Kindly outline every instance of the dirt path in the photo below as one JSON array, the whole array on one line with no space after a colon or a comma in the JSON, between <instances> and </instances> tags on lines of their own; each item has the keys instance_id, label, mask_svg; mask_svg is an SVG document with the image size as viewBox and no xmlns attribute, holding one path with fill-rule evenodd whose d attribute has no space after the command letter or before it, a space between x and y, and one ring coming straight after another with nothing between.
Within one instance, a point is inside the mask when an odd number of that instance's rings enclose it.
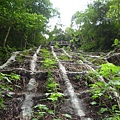
<instances>
[{"instance_id":1,"label":"dirt path","mask_svg":"<svg viewBox=\"0 0 120 120\"><path fill-rule=\"evenodd\" d=\"M0 72L7 74L13 72L21 76L19 81L16 80L11 86L13 89L6 92L3 92L1 97L5 100L6 109L0 108L0 120L102 120L104 116L98 115L98 111L101 106L94 106L90 104L92 102L91 95L89 92L89 87L86 81L86 77L85 77L89 70L94 70L98 68L100 64L107 62L105 59L100 57L100 55L93 55L88 54L84 55L84 59L82 59L83 53L72 53L72 52L68 54L64 49L56 49L52 47L50 49L49 47L50 55L45 50L43 50L40 45L37 49L31 49L27 51L15 52L11 57L4 65L0 66ZM47 59L44 57L48 54ZM32 107L39 105L39 107Z\"/></svg>"}]
</instances>

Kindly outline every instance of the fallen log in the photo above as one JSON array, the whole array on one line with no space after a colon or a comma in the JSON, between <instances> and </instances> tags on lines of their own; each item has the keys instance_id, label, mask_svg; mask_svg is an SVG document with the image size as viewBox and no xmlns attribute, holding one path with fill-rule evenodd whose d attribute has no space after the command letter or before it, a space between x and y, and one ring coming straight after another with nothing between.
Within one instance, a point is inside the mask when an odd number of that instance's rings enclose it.
<instances>
[{"instance_id":1,"label":"fallen log","mask_svg":"<svg viewBox=\"0 0 120 120\"><path fill-rule=\"evenodd\" d=\"M72 58L72 56L67 53L63 48L61 48L65 55L69 57L70 58Z\"/></svg>"},{"instance_id":2,"label":"fallen log","mask_svg":"<svg viewBox=\"0 0 120 120\"><path fill-rule=\"evenodd\" d=\"M119 94L115 88L111 87L109 87L109 90L115 91L113 93L117 101L119 109L120 109L120 98ZM94 72L98 77L98 80L106 84L107 84L102 76L99 75L97 71L92 68L92 67L87 64L85 64L87 67L88 68ZM94 83L96 81L91 81Z\"/></svg>"},{"instance_id":3,"label":"fallen log","mask_svg":"<svg viewBox=\"0 0 120 120\"><path fill-rule=\"evenodd\" d=\"M74 88L72 87L72 83L71 85L69 78L68 80L67 72L65 68L61 63L57 57L52 46L51 47L53 56L55 57L58 62L59 68L61 71L63 78L64 79L67 90L70 97L73 108L78 116L81 118L82 116L84 119L85 120L92 120L89 118L84 118L85 114L83 110L82 106L79 102L78 98L74 91Z\"/></svg>"},{"instance_id":4,"label":"fallen log","mask_svg":"<svg viewBox=\"0 0 120 120\"><path fill-rule=\"evenodd\" d=\"M0 65L0 69L2 69L9 65L11 61L15 61L15 58L18 53L19 55L19 51L15 52L13 52L12 56L8 59L6 63L4 63L1 67Z\"/></svg>"},{"instance_id":5,"label":"fallen log","mask_svg":"<svg viewBox=\"0 0 120 120\"><path fill-rule=\"evenodd\" d=\"M32 78L31 78L26 86L25 101L24 99L23 104L21 108L22 109L21 114L21 120L24 119L22 120L27 120L31 119L32 115L32 110L33 102L32 98L33 99L34 96L35 98L36 94L34 93L30 93L31 91L36 89L38 84L35 79L34 76L35 78L34 74L36 71L35 70L37 58L37 54L39 53L41 46L39 46L32 58L30 68L31 72L32 70L31 74Z\"/></svg>"},{"instance_id":6,"label":"fallen log","mask_svg":"<svg viewBox=\"0 0 120 120\"><path fill-rule=\"evenodd\" d=\"M112 63L118 66L120 66L120 53L114 53L106 58L108 62Z\"/></svg>"},{"instance_id":7,"label":"fallen log","mask_svg":"<svg viewBox=\"0 0 120 120\"><path fill-rule=\"evenodd\" d=\"M5 69L1 70L1 72L6 73L16 72L16 73L20 72L29 73L33 72L30 70L28 70L24 68L13 68L11 69L6 69L8 70Z\"/></svg>"}]
</instances>

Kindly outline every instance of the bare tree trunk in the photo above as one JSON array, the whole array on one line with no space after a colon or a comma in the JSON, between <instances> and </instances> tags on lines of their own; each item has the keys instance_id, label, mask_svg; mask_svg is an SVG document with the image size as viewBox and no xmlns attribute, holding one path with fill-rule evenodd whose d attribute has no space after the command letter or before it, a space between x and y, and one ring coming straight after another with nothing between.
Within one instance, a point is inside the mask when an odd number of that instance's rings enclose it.
<instances>
[{"instance_id":1,"label":"bare tree trunk","mask_svg":"<svg viewBox=\"0 0 120 120\"><path fill-rule=\"evenodd\" d=\"M27 45L28 41L27 43L27 37L28 39L27 35L24 34L24 41L25 39L24 43L24 47L26 50Z\"/></svg>"},{"instance_id":2,"label":"bare tree trunk","mask_svg":"<svg viewBox=\"0 0 120 120\"><path fill-rule=\"evenodd\" d=\"M6 43L8 36L10 32L11 27L9 27L6 35L3 43L3 48L5 48Z\"/></svg>"},{"instance_id":3,"label":"bare tree trunk","mask_svg":"<svg viewBox=\"0 0 120 120\"><path fill-rule=\"evenodd\" d=\"M27 37L25 40L24 48L26 49L27 45Z\"/></svg>"}]
</instances>

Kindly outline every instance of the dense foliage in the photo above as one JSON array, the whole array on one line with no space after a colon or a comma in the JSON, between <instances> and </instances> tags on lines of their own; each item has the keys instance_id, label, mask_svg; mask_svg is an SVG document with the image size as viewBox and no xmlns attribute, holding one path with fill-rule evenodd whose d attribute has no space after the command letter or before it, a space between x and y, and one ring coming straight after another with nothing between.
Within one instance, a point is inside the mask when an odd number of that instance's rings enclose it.
<instances>
[{"instance_id":1,"label":"dense foliage","mask_svg":"<svg viewBox=\"0 0 120 120\"><path fill-rule=\"evenodd\" d=\"M35 46L37 46L46 42L46 38L44 34L49 34L49 33L47 29L48 28L47 24L49 21L49 19L55 16L58 16L59 14L57 10L53 8L52 3L49 1L51 0L1 0L0 3L0 50L1 48L0 55L0 64L4 62L9 56L9 53L15 50L15 49L20 50L28 48ZM10 48L15 48L13 49L8 49Z\"/></svg>"},{"instance_id":2,"label":"dense foliage","mask_svg":"<svg viewBox=\"0 0 120 120\"><path fill-rule=\"evenodd\" d=\"M111 47L115 39L120 39L120 27L119 29L120 23L120 5L119 0L95 0L93 3L89 4L87 9L84 10L86 11L78 11L72 16L71 21L71 26L66 28L65 32L60 29L56 29L55 35L56 35L55 41L56 40L71 40L74 44L76 48L81 48L86 51L108 51L112 49L112 47ZM57 32L58 31L60 32Z\"/></svg>"},{"instance_id":3,"label":"dense foliage","mask_svg":"<svg viewBox=\"0 0 120 120\"><path fill-rule=\"evenodd\" d=\"M20 80L20 76L16 74L13 73L9 74L5 74L0 72L0 107L5 108L6 107L4 103L4 97L1 95L5 92L3 91L13 90L12 85L14 81ZM8 93L7 96L10 96ZM17 85L14 86L19 87Z\"/></svg>"},{"instance_id":4,"label":"dense foliage","mask_svg":"<svg viewBox=\"0 0 120 120\"><path fill-rule=\"evenodd\" d=\"M74 31L77 32L78 32L80 37L80 41L84 50L91 50L89 51L96 50L110 50L112 45L115 38L120 39L120 28L119 30L120 22L120 12L119 14L120 9L120 5L119 0L96 0L91 4L89 4L87 9L83 12L78 11L72 16L72 20L71 20L73 29L74 27L78 28Z\"/></svg>"},{"instance_id":5,"label":"dense foliage","mask_svg":"<svg viewBox=\"0 0 120 120\"><path fill-rule=\"evenodd\" d=\"M119 120L120 116L120 110L119 112L120 106L119 99L118 101L114 98L113 94L115 91L119 91L120 87L120 73L119 75L120 67L118 66L113 65L115 64L109 63L104 63L106 64L102 64L100 69L97 74L94 72L90 71L89 75L88 76L91 80L90 76L92 75L95 82L92 84L90 84L91 90L89 91L93 94L92 95L93 102L90 104L94 105L98 105L96 106L102 105L101 109L97 112L99 112L99 114L104 114L102 113L108 112L110 113L112 117L108 119L107 118L107 116L105 120L115 120ZM99 78L100 76L104 76L102 77L104 78L106 82L101 81ZM118 102L115 102L116 101Z\"/></svg>"},{"instance_id":6,"label":"dense foliage","mask_svg":"<svg viewBox=\"0 0 120 120\"><path fill-rule=\"evenodd\" d=\"M11 47L23 48L30 47L34 45L38 45L44 41L45 39L46 38L42 35L44 34L46 30L46 26L50 18L56 15L57 15L58 12L54 9L53 10L52 4L50 1L50 0L14 0L1 0L0 3L1 4L0 9L0 35L1 33L0 40L0 47L1 45L4 49L6 45L9 45Z\"/></svg>"}]
</instances>

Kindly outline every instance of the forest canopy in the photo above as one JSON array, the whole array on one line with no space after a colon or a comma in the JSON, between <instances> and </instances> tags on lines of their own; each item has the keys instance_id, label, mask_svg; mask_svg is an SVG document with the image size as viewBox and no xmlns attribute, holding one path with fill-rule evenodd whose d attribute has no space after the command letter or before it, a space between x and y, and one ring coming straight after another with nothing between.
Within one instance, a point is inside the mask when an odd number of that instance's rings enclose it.
<instances>
[{"instance_id":1,"label":"forest canopy","mask_svg":"<svg viewBox=\"0 0 120 120\"><path fill-rule=\"evenodd\" d=\"M0 3L1 4L0 9L0 45L3 49L6 46L18 48L20 49L29 48L33 46L37 46L44 43L48 43L51 41L55 40L60 41L60 40L71 41L73 42L76 48L81 49L85 51L108 51L112 49L112 44L113 44L115 39L116 39L120 40L120 4L119 0L94 0L94 2L87 5L89 6L83 11L78 11L72 16L71 21L71 26L67 27L65 31L63 29L63 25L58 23L56 25L53 30L50 31L47 23L49 23L49 19L55 16L59 17L60 13L55 9L54 10L52 3L48 0L1 0ZM45 36L46 33L49 37L49 39L48 40Z\"/></svg>"},{"instance_id":2,"label":"forest canopy","mask_svg":"<svg viewBox=\"0 0 120 120\"><path fill-rule=\"evenodd\" d=\"M0 46L4 48L7 46L23 49L24 48L30 47L36 45L38 46L39 44L44 42L46 38L45 38L43 34L46 32L47 24L48 23L50 18L56 16L60 14L58 12L55 8L54 10L52 3L51 4L50 0L1 0L0 3L0 35L1 33L0 40Z\"/></svg>"},{"instance_id":3,"label":"forest canopy","mask_svg":"<svg viewBox=\"0 0 120 120\"><path fill-rule=\"evenodd\" d=\"M81 49L85 51L109 51L113 49L112 44L113 44L115 39L116 39L120 40L120 0L94 0L94 2L90 3L84 11L76 11L76 13L74 13L71 19L71 26L66 28L65 32L60 29L57 29L58 32L59 30L59 35L56 31L56 39L54 40L71 40L74 44L77 49Z\"/></svg>"},{"instance_id":4,"label":"forest canopy","mask_svg":"<svg viewBox=\"0 0 120 120\"><path fill-rule=\"evenodd\" d=\"M76 28L76 30L74 30L74 34L78 33L78 37L77 41L81 43L82 47L83 50L87 50L92 51L97 50L101 51L105 50L109 50L113 49L111 47L115 39L120 39L120 2L119 0L95 0L93 3L89 4L87 9L84 12L78 11L72 16L71 23L72 29Z\"/></svg>"}]
</instances>

